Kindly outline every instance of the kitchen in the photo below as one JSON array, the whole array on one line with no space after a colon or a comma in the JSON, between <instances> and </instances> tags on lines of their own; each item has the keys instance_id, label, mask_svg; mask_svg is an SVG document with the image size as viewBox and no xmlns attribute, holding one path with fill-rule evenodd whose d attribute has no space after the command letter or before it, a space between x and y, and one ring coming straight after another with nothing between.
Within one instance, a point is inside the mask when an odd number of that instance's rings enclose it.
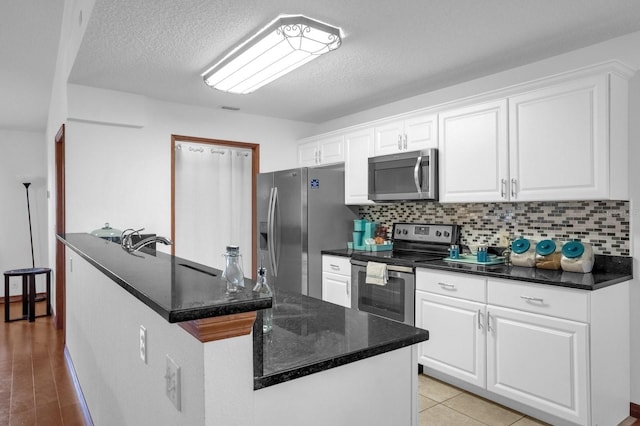
<instances>
[{"instance_id":1,"label":"kitchen","mask_svg":"<svg viewBox=\"0 0 640 426\"><path fill-rule=\"evenodd\" d=\"M415 110L427 105L434 105L609 60L614 51L617 58L636 66L635 37L629 36L599 45L520 67L514 72L497 72L487 77L473 80L373 109L315 126L300 122L256 119L245 115L181 105L130 94L71 84L68 88L68 107L63 105L59 97L55 99L51 122L62 123L68 118L69 175L67 219L70 230L84 231L96 228L96 217L107 215L113 223L141 223L161 234L168 234L170 229L168 209L170 205L167 189L171 183L168 175L156 165L169 163L169 152L163 143L171 133L211 136L222 139L258 141L262 144L261 158L264 171L282 169L296 165L297 141L303 137L324 133L380 118ZM432 213L428 204L418 204L406 210L402 207L376 212L377 207L366 207L362 210L370 219L387 223L394 221L398 213L420 219ZM512 206L501 204L484 207L470 203L464 207L470 212L469 222L474 223L473 217L522 217L518 211L522 204ZM126 152L130 162L106 161L88 167L82 159L99 157L106 158L117 152ZM612 216L634 215L629 205L613 212ZM631 103L636 106L637 85L634 78L631 82ZM614 254L635 253L634 247L627 247L628 252L612 248ZM634 144L630 144L630 158L638 158ZM131 188L123 191L134 178L139 189ZM632 366L632 388L639 382ZM631 135L637 134L634 122L630 119ZM630 185L630 201L634 199L634 186ZM267 149L287 144L289 149ZM52 135L57 132L57 124L48 131ZM61 82L61 92L66 92L66 82ZM637 298L632 286L631 301ZM102 189L99 193L93 190L96 184ZM77 18L77 10L67 12ZM246 126L247 120L252 120L254 126ZM96 122L112 123L106 127ZM630 182L635 171L631 167ZM444 213L436 209L435 215Z\"/></svg>"}]
</instances>

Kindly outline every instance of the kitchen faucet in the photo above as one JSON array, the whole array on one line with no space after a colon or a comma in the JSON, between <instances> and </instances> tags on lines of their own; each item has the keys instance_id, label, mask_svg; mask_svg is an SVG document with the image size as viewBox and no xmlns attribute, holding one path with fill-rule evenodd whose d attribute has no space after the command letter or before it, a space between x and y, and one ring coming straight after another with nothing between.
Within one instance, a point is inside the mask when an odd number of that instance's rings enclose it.
<instances>
[{"instance_id":1,"label":"kitchen faucet","mask_svg":"<svg viewBox=\"0 0 640 426\"><path fill-rule=\"evenodd\" d=\"M123 231L121 235L121 245L123 249L130 253L134 253L143 247L153 243L158 242L162 243L166 245L170 245L173 243L166 238L161 236L151 236L143 239L134 244L132 243L132 239L133 235L138 235L140 238L140 231L145 230L143 228L136 230L132 228L128 228Z\"/></svg>"}]
</instances>

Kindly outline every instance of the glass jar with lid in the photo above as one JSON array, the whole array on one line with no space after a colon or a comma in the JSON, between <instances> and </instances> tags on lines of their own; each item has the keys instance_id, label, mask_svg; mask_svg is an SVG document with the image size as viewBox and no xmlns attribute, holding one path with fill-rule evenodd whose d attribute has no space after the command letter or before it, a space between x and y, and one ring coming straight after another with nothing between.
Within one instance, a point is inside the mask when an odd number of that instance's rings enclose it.
<instances>
[{"instance_id":1,"label":"glass jar with lid","mask_svg":"<svg viewBox=\"0 0 640 426\"><path fill-rule=\"evenodd\" d=\"M226 253L222 255L225 257L225 267L221 278L226 282L227 293L235 293L239 291L239 289L244 287L244 275L242 265L242 257L238 246L230 245L226 247Z\"/></svg>"},{"instance_id":2,"label":"glass jar with lid","mask_svg":"<svg viewBox=\"0 0 640 426\"><path fill-rule=\"evenodd\" d=\"M561 251L562 245L550 239L539 241L536 247L536 268L554 270L561 270Z\"/></svg>"},{"instance_id":3,"label":"glass jar with lid","mask_svg":"<svg viewBox=\"0 0 640 426\"><path fill-rule=\"evenodd\" d=\"M588 273L592 271L595 256L591 245L587 243L583 243L577 239L573 241L570 241L563 245L562 249L561 264L562 270L570 272Z\"/></svg>"},{"instance_id":4,"label":"glass jar with lid","mask_svg":"<svg viewBox=\"0 0 640 426\"><path fill-rule=\"evenodd\" d=\"M536 266L536 242L522 237L520 237L512 242L510 258L511 264L515 266L530 267Z\"/></svg>"}]
</instances>

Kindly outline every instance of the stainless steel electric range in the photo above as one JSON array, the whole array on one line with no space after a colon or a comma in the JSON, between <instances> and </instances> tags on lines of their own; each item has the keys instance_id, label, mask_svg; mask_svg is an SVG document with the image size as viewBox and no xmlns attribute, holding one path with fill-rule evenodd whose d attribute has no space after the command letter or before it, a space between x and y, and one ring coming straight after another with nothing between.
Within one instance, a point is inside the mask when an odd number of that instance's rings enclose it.
<instances>
[{"instance_id":1,"label":"stainless steel electric range","mask_svg":"<svg viewBox=\"0 0 640 426\"><path fill-rule=\"evenodd\" d=\"M414 326L415 298L415 268L417 263L435 260L441 260L447 256L451 244L459 244L460 225L444 224L404 223L394 223L392 233L393 250L372 252L368 251L356 252L351 256L352 272L352 307ZM368 262L386 263L388 274L388 281L386 285L370 284L366 282L366 272Z\"/></svg>"}]
</instances>

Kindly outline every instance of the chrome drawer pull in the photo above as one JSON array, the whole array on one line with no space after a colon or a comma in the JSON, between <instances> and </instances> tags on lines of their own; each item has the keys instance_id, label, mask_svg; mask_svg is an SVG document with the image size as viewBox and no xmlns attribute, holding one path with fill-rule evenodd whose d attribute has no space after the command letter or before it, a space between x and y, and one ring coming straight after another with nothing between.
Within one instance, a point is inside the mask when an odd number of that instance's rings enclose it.
<instances>
[{"instance_id":1,"label":"chrome drawer pull","mask_svg":"<svg viewBox=\"0 0 640 426\"><path fill-rule=\"evenodd\" d=\"M339 265L331 264L330 265L331 269L336 270L340 270L340 269Z\"/></svg>"},{"instance_id":2,"label":"chrome drawer pull","mask_svg":"<svg viewBox=\"0 0 640 426\"><path fill-rule=\"evenodd\" d=\"M520 296L520 297L528 302L531 302L544 303L544 300L541 298L526 296Z\"/></svg>"},{"instance_id":3,"label":"chrome drawer pull","mask_svg":"<svg viewBox=\"0 0 640 426\"><path fill-rule=\"evenodd\" d=\"M455 285L447 283L439 282L438 283L439 285L445 289L451 290L455 290Z\"/></svg>"}]
</instances>

